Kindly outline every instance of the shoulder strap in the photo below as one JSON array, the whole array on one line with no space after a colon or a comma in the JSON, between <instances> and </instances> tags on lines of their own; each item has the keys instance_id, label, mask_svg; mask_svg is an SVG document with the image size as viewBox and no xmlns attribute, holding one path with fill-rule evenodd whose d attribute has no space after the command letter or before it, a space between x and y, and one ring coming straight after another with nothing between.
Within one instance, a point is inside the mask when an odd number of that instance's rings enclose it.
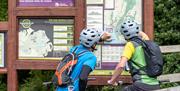
<instances>
[{"instance_id":1,"label":"shoulder strap","mask_svg":"<svg viewBox=\"0 0 180 91\"><path fill-rule=\"evenodd\" d=\"M71 52L74 53L77 51L78 47L77 47Z\"/></svg>"},{"instance_id":2,"label":"shoulder strap","mask_svg":"<svg viewBox=\"0 0 180 91\"><path fill-rule=\"evenodd\" d=\"M76 59L77 58L81 56L87 52L89 51L86 50L84 51L83 51L76 55ZM72 80L71 81L73 82L79 78L77 77L73 79L71 77Z\"/></svg>"},{"instance_id":3,"label":"shoulder strap","mask_svg":"<svg viewBox=\"0 0 180 91\"><path fill-rule=\"evenodd\" d=\"M139 44L143 47L146 48L145 40L142 40L141 38L135 37L137 38L132 38L131 41L133 41Z\"/></svg>"},{"instance_id":4,"label":"shoulder strap","mask_svg":"<svg viewBox=\"0 0 180 91\"><path fill-rule=\"evenodd\" d=\"M76 56L79 57L86 53L87 52L89 51L86 50L81 52Z\"/></svg>"},{"instance_id":5,"label":"shoulder strap","mask_svg":"<svg viewBox=\"0 0 180 91\"><path fill-rule=\"evenodd\" d=\"M133 43L134 47L136 47L140 45L143 47L145 47L146 46L143 40L137 37L136 38L132 38L131 41ZM140 67L137 63L132 60L131 59L132 64L131 63L129 63L132 68L132 65L133 64L139 67L140 69L133 68L136 69L137 72L135 72L139 74L139 75L143 74L147 74L145 72L145 67ZM141 70L143 71L140 71Z\"/></svg>"},{"instance_id":6,"label":"shoulder strap","mask_svg":"<svg viewBox=\"0 0 180 91\"><path fill-rule=\"evenodd\" d=\"M78 51L78 47L77 47L71 52L77 56L75 57L78 57L84 54L85 53L89 51L86 50L81 52L77 54L76 53L77 49Z\"/></svg>"},{"instance_id":7,"label":"shoulder strap","mask_svg":"<svg viewBox=\"0 0 180 91\"><path fill-rule=\"evenodd\" d=\"M132 45L133 43L134 48L138 47L140 44L134 41L131 41Z\"/></svg>"}]
</instances>

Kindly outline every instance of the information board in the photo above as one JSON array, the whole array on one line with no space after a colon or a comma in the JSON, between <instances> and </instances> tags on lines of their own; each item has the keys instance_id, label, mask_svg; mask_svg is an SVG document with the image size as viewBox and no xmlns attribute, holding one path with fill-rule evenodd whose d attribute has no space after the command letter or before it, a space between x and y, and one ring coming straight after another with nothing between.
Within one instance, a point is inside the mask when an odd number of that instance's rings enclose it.
<instances>
[{"instance_id":1,"label":"information board","mask_svg":"<svg viewBox=\"0 0 180 91\"><path fill-rule=\"evenodd\" d=\"M4 67L4 33L0 33L0 67Z\"/></svg>"},{"instance_id":2,"label":"information board","mask_svg":"<svg viewBox=\"0 0 180 91\"><path fill-rule=\"evenodd\" d=\"M66 6L70 7L68 6L74 6L74 0L19 0L18 2L18 6L23 6L27 7L28 6L42 6L51 7L49 6L54 7L65 7L63 6L68 7Z\"/></svg>"},{"instance_id":3,"label":"information board","mask_svg":"<svg viewBox=\"0 0 180 91\"><path fill-rule=\"evenodd\" d=\"M51 58L51 59L55 58L60 58L64 56L74 44L74 21L73 19L29 19L25 18L27 19L19 19L19 58L21 59L25 58L32 59L36 59Z\"/></svg>"},{"instance_id":4,"label":"information board","mask_svg":"<svg viewBox=\"0 0 180 91\"><path fill-rule=\"evenodd\" d=\"M107 75L107 74L110 75L113 71L111 70L114 70L117 64L120 60L126 41L123 36L120 32L120 27L119 27L123 21L130 19L132 19L136 21L141 27L140 29L142 30L142 0L131 0L133 1L125 0L86 0L86 25L87 27L96 28L100 30L101 32L102 30L111 33L112 37L112 41L110 42L105 42L101 45L100 46L102 47L98 47L98 52L95 53L95 56L96 54L98 60L97 63L97 68L95 69L99 69L95 71L91 74ZM129 69L127 65L126 67L128 69ZM124 72L125 74L128 72Z\"/></svg>"}]
</instances>

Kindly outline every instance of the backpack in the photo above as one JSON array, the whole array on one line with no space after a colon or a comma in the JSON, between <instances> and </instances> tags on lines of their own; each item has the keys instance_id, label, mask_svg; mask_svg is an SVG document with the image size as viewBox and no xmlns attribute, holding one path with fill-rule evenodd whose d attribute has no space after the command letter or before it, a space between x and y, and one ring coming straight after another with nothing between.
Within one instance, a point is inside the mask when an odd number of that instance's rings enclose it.
<instances>
[{"instance_id":1,"label":"backpack","mask_svg":"<svg viewBox=\"0 0 180 91\"><path fill-rule=\"evenodd\" d=\"M64 86L69 85L73 83L72 79L70 77L71 74L73 69L75 66L77 62L78 57L82 55L86 52L88 51L79 52L81 53L77 54L75 52L78 48L77 46L72 53L69 53L64 56L64 57L59 63L56 69L55 73L52 78L51 82L52 82L54 86Z\"/></svg>"},{"instance_id":2,"label":"backpack","mask_svg":"<svg viewBox=\"0 0 180 91\"><path fill-rule=\"evenodd\" d=\"M143 40L139 38L132 38L131 41L133 41L139 44L143 47L145 56L146 65L147 65L144 70L148 76L152 77L156 77L162 74L163 70L163 60L161 51L158 45L154 42L150 40Z\"/></svg>"}]
</instances>

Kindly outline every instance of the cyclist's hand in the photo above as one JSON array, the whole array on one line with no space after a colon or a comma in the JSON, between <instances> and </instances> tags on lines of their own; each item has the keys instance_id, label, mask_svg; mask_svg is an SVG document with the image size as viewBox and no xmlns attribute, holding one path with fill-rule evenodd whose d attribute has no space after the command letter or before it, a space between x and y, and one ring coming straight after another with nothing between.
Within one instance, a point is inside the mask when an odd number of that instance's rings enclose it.
<instances>
[{"instance_id":1,"label":"cyclist's hand","mask_svg":"<svg viewBox=\"0 0 180 91\"><path fill-rule=\"evenodd\" d=\"M101 35L101 40L104 41L111 41L112 39L111 38L111 34L107 32L104 32L102 36Z\"/></svg>"}]
</instances>

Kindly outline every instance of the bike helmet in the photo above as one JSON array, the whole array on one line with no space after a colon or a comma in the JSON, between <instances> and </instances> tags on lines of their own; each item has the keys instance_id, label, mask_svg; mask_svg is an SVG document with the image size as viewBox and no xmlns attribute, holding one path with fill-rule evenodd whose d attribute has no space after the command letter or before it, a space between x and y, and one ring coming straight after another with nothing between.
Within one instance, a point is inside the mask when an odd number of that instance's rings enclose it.
<instances>
[{"instance_id":1,"label":"bike helmet","mask_svg":"<svg viewBox=\"0 0 180 91\"><path fill-rule=\"evenodd\" d=\"M138 34L140 30L139 31L139 26L135 21L131 20L128 20L124 22L121 24L121 30L120 28L121 33L125 38L127 40L133 37L138 36Z\"/></svg>"},{"instance_id":2,"label":"bike helmet","mask_svg":"<svg viewBox=\"0 0 180 91\"><path fill-rule=\"evenodd\" d=\"M81 44L85 46L86 47L92 47L94 44L99 42L100 38L100 33L94 28L86 28L88 29L83 29L81 33L80 34L80 39L79 39Z\"/></svg>"}]
</instances>

